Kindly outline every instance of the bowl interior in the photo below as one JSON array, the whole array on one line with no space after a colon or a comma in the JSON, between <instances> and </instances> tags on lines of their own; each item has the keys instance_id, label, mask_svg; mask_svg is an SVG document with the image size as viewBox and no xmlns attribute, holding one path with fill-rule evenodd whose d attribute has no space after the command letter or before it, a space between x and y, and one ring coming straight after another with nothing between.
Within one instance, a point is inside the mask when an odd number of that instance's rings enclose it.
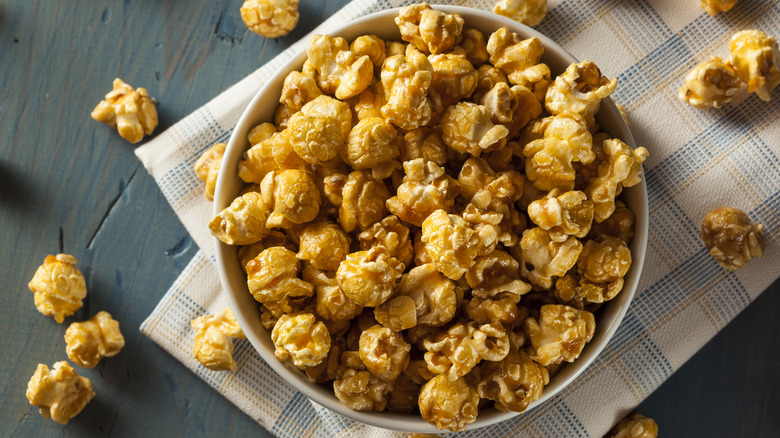
<instances>
[{"instance_id":1,"label":"bowl interior","mask_svg":"<svg viewBox=\"0 0 780 438\"><path fill-rule=\"evenodd\" d=\"M313 401L349 418L376 426L400 431L428 433L440 433L436 427L424 421L420 416L387 412L365 412L353 411L339 401L330 389L310 382L302 372L289 362L282 362L276 359L269 331L261 325L258 305L247 289L246 276L240 267L236 248L216 241L217 246L217 265L222 285L226 292L235 315L248 339L261 356L280 376ZM594 337L586 346L578 360L564 367L545 388L542 397L530 405L527 412L553 396L579 375L600 353L619 325L635 292L644 261L648 222L646 185L643 179L640 184L624 190L622 197L636 217L635 234L631 246L633 263L625 279L624 290L597 312L597 327ZM284 79L291 70L300 69L305 59L305 53L301 53L269 79L245 110L231 136L223 159L216 186L213 209L215 215L230 204L245 184L237 177L237 167L244 151L248 148L247 133L259 123L273 120ZM525 38L536 36L542 41L545 52L542 59L551 69L553 75L561 74L570 63L577 62L575 58L547 37L517 22L489 12L456 6L432 6L445 12L461 14L467 27L479 29L487 37L498 28L505 27ZM375 13L350 22L335 30L330 34L345 37L348 41L364 34L375 34L384 39L400 41L400 34L393 20L397 13L397 8ZM604 131L623 140L632 147L636 146L629 130L612 100L605 99L596 120ZM490 425L518 415L489 408L481 411L475 423L468 426L469 430Z\"/></svg>"}]
</instances>

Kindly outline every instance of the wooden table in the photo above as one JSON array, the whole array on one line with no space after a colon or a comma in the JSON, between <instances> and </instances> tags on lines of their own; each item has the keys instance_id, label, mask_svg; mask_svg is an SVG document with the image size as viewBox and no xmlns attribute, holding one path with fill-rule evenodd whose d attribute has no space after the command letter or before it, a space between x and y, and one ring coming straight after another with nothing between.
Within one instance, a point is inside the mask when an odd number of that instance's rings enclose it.
<instances>
[{"instance_id":1,"label":"wooden table","mask_svg":"<svg viewBox=\"0 0 780 438\"><path fill-rule=\"evenodd\" d=\"M134 147L105 126L90 119L89 113L109 89L115 76L147 89L158 101L161 132L279 53L345 4L347 0L301 1L301 20L294 32L278 40L267 40L247 31L238 12L241 0L119 0L41 1L4 0L0 4L0 228L0 266L4 272L0 297L0 437L80 436L268 436L267 432L138 331L138 327L197 250L155 183L134 155ZM779 426L780 378L777 372L780 299L780 283L776 283L642 405L638 409L659 421L663 436L773 436ZM49 365L66 358L63 336L66 326L38 313L26 285L46 255L60 252L75 255L88 283L89 295L82 309L69 321L84 319L103 309L111 313L121 324L126 340L125 350L91 370L77 369L91 379L98 395L67 427L42 418L25 398L26 384L39 362Z\"/></svg>"}]
</instances>

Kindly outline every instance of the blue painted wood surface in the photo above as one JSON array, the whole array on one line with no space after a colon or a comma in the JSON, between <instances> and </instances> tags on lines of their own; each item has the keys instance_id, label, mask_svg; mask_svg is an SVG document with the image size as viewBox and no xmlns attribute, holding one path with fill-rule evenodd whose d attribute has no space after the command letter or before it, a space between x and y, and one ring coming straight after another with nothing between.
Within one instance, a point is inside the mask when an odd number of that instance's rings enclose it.
<instances>
[{"instance_id":1,"label":"blue painted wood surface","mask_svg":"<svg viewBox=\"0 0 780 438\"><path fill-rule=\"evenodd\" d=\"M345 4L346 0L302 0L300 25L288 36L270 41L247 31L239 16L240 0L3 0L0 4L0 267L3 275L0 313L0 437L208 436L268 436L267 432L138 331L138 327L197 250L157 187L133 153L134 148L105 126L89 119L89 112L110 88L113 77L120 77L132 85L145 87L158 101L161 132L279 53ZM638 408L658 421L663 436L774 436L780 425L779 343L780 281L775 284L644 403ZM83 308L66 323L106 310L119 320L127 342L124 351L91 370L78 370L91 379L98 395L67 427L42 418L25 398L26 384L38 363L52 364L66 358L63 334L67 327L37 313L27 283L46 255L64 251L77 257L90 292Z\"/></svg>"}]
</instances>

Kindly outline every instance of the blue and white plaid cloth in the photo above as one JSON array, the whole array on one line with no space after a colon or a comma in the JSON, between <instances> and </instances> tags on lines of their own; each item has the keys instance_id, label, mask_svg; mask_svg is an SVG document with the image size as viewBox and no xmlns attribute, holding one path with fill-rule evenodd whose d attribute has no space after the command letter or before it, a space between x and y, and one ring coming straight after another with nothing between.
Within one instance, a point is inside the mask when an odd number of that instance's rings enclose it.
<instances>
[{"instance_id":1,"label":"blue and white plaid cloth","mask_svg":"<svg viewBox=\"0 0 780 438\"><path fill-rule=\"evenodd\" d=\"M780 38L780 1L742 0L731 11L712 17L703 12L696 0L550 0L548 15L537 29L558 42L577 58L595 61L606 75L619 78L614 100L625 106L636 142L651 151L645 168L650 207L650 225L647 257L639 289L621 326L602 354L581 376L551 400L513 420L461 435L487 437L549 437L602 436L613 424L644 399L780 275L778 240L780 233L780 90L774 93L774 101L764 102L745 92L721 110L698 110L679 101L676 94L688 69L713 55L727 57L729 36L740 30L758 29ZM398 436L393 432L355 423L312 403L277 377L246 340L236 343L237 372L217 374L202 367L191 356L193 334L188 323L196 316L227 307L214 265L214 243L205 225L213 213L192 167L198 156L214 143L226 141L250 99L273 72L304 48L306 38L139 149L137 154L201 249L140 328L143 332L275 435L282 437ZM699 238L699 226L705 213L718 204L744 209L753 220L764 224L767 246L764 256L733 273L716 265ZM411 2L391 0L354 0L314 31L321 33L357 16ZM494 1L463 0L451 2L491 10Z\"/></svg>"}]
</instances>

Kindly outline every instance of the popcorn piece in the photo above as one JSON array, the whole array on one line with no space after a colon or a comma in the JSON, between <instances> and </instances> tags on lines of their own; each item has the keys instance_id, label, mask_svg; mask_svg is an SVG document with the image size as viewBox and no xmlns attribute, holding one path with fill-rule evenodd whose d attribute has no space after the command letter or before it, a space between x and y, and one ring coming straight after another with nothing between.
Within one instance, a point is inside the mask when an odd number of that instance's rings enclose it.
<instances>
[{"instance_id":1,"label":"popcorn piece","mask_svg":"<svg viewBox=\"0 0 780 438\"><path fill-rule=\"evenodd\" d=\"M389 211L404 221L420 227L423 222L433 211L441 209L448 212L452 209L459 189L457 181L448 176L443 169L431 161L425 162L423 157L402 163L405 173L402 184L398 187L396 196L387 200L386 205Z\"/></svg>"},{"instance_id":2,"label":"popcorn piece","mask_svg":"<svg viewBox=\"0 0 780 438\"><path fill-rule=\"evenodd\" d=\"M563 74L559 75L547 90L545 98L545 106L552 115L562 114L566 112L576 113L584 117L589 127L593 126L595 122L595 115L599 109L601 99L608 97L616 88L618 82L615 78L609 79L602 75L595 63L588 61L571 64Z\"/></svg>"},{"instance_id":3,"label":"popcorn piece","mask_svg":"<svg viewBox=\"0 0 780 438\"><path fill-rule=\"evenodd\" d=\"M739 89L741 85L741 80L731 65L725 63L718 57L714 56L698 65L686 75L685 82L678 92L679 99L697 108L719 108L730 101Z\"/></svg>"},{"instance_id":4,"label":"popcorn piece","mask_svg":"<svg viewBox=\"0 0 780 438\"><path fill-rule=\"evenodd\" d=\"M556 281L555 288L556 297L565 302L596 303L602 303L615 297L622 289L624 282L623 278L626 274L632 262L631 252L626 243L617 237L603 235L595 239L586 242L577 262L579 277L579 281L569 274Z\"/></svg>"},{"instance_id":5,"label":"popcorn piece","mask_svg":"<svg viewBox=\"0 0 780 438\"><path fill-rule=\"evenodd\" d=\"M458 216L449 214L444 210L436 210L425 219L422 225L422 241L425 245L426 252L438 270L447 277L454 280L460 279L465 272L472 266L477 255L477 246L480 242L480 237L469 225L465 220Z\"/></svg>"},{"instance_id":6,"label":"popcorn piece","mask_svg":"<svg viewBox=\"0 0 780 438\"><path fill-rule=\"evenodd\" d=\"M512 298L507 297L498 299L486 298L484 299L474 296L468 303L465 310L469 318L478 323L483 324L487 324L496 321L500 323L505 327L514 325L520 313L517 305Z\"/></svg>"},{"instance_id":7,"label":"popcorn piece","mask_svg":"<svg viewBox=\"0 0 780 438\"><path fill-rule=\"evenodd\" d=\"M621 420L614 428L609 431L605 438L657 438L658 434L658 426L654 420L634 411Z\"/></svg>"},{"instance_id":8,"label":"popcorn piece","mask_svg":"<svg viewBox=\"0 0 780 438\"><path fill-rule=\"evenodd\" d=\"M308 163L318 165L328 165L336 158L346 141L351 127L351 114L349 106L345 103L327 96L320 96L305 104L300 111L292 115L288 121L289 140L295 153Z\"/></svg>"},{"instance_id":9,"label":"popcorn piece","mask_svg":"<svg viewBox=\"0 0 780 438\"><path fill-rule=\"evenodd\" d=\"M358 95L370 85L373 77L373 65L371 59L367 56L358 56L349 50L348 44L344 38L318 34L313 36L307 48L308 62L316 72L315 77L320 88L326 94L333 95L341 101Z\"/></svg>"},{"instance_id":10,"label":"popcorn piece","mask_svg":"<svg viewBox=\"0 0 780 438\"><path fill-rule=\"evenodd\" d=\"M94 368L102 358L116 356L125 345L125 341L120 331L118 322L113 319L109 313L101 311L87 321L72 323L65 332L66 350L67 356L75 363L85 368Z\"/></svg>"},{"instance_id":11,"label":"popcorn piece","mask_svg":"<svg viewBox=\"0 0 780 438\"><path fill-rule=\"evenodd\" d=\"M630 187L637 184L641 181L641 164L647 159L648 151L643 146L633 149L619 139L611 139L603 141L603 150L608 160L601 163L598 168L598 177L591 181L585 192L594 205L594 218L596 222L601 222L608 218L615 210L615 197L621 193L623 187Z\"/></svg>"},{"instance_id":12,"label":"popcorn piece","mask_svg":"<svg viewBox=\"0 0 780 438\"><path fill-rule=\"evenodd\" d=\"M575 237L569 236L564 242L557 242L552 239L549 232L537 227L525 231L520 241L519 246L521 253L520 267L522 276L527 279L534 285L543 289L549 289L553 286L552 278L562 276L574 266L583 248L582 244Z\"/></svg>"},{"instance_id":13,"label":"popcorn piece","mask_svg":"<svg viewBox=\"0 0 780 438\"><path fill-rule=\"evenodd\" d=\"M488 37L487 50L490 56L490 62L505 73L512 84L525 86L533 91L537 86L529 86L528 77L538 77L545 72L543 67L537 67L540 63L544 51L540 39L533 37L522 41L519 35L504 28L500 28ZM534 69L534 73L529 76L528 69ZM540 87L546 88L546 84L539 84ZM547 79L549 79L549 68L547 68Z\"/></svg>"},{"instance_id":14,"label":"popcorn piece","mask_svg":"<svg viewBox=\"0 0 780 438\"><path fill-rule=\"evenodd\" d=\"M222 158L226 147L226 143L217 143L208 149L199 157L194 166L194 170L197 175L205 184L204 192L207 199L213 200L215 186Z\"/></svg>"},{"instance_id":15,"label":"popcorn piece","mask_svg":"<svg viewBox=\"0 0 780 438\"><path fill-rule=\"evenodd\" d=\"M350 51L359 57L366 56L370 59L376 71L381 68L386 58L386 46L385 41L375 35L371 34L372 35L362 35L353 40L350 46Z\"/></svg>"},{"instance_id":16,"label":"popcorn piece","mask_svg":"<svg viewBox=\"0 0 780 438\"><path fill-rule=\"evenodd\" d=\"M486 107L468 102L460 102L447 108L441 120L442 138L449 147L460 153L468 153L477 157L483 152L499 149L506 145L506 138L509 132L504 125L494 125L490 118L490 113Z\"/></svg>"},{"instance_id":17,"label":"popcorn piece","mask_svg":"<svg viewBox=\"0 0 780 438\"><path fill-rule=\"evenodd\" d=\"M377 324L367 329L361 334L359 342L359 356L366 368L375 376L382 380L389 381L395 380L408 365L410 346L399 333Z\"/></svg>"},{"instance_id":18,"label":"popcorn piece","mask_svg":"<svg viewBox=\"0 0 780 438\"><path fill-rule=\"evenodd\" d=\"M752 224L746 213L738 209L729 207L718 207L708 212L702 222L701 231L701 237L710 253L720 266L733 271L742 267L753 258L762 257L765 246L763 224Z\"/></svg>"},{"instance_id":19,"label":"popcorn piece","mask_svg":"<svg viewBox=\"0 0 780 438\"><path fill-rule=\"evenodd\" d=\"M774 37L768 36L763 32L755 30L746 30L734 34L729 43L731 55L730 62L741 79L746 82L749 92L755 92L763 101L770 101L772 91L780 82L780 50Z\"/></svg>"},{"instance_id":20,"label":"popcorn piece","mask_svg":"<svg viewBox=\"0 0 780 438\"><path fill-rule=\"evenodd\" d=\"M291 116L294 112L291 108L284 104L280 104L275 111L274 116L274 123L278 129L281 131L285 130L287 126L287 122Z\"/></svg>"},{"instance_id":21,"label":"popcorn piece","mask_svg":"<svg viewBox=\"0 0 780 438\"><path fill-rule=\"evenodd\" d=\"M498 361L502 360L509 352L509 343L507 333L498 322L480 325L473 321L466 323L457 323L453 325L445 332L439 334L430 340L423 340L423 345L426 351L424 358L430 371L439 374L444 373L451 382L469 373L481 360Z\"/></svg>"},{"instance_id":22,"label":"popcorn piece","mask_svg":"<svg viewBox=\"0 0 780 438\"><path fill-rule=\"evenodd\" d=\"M283 361L291 360L298 368L310 367L318 365L327 357L331 344L331 338L327 328L322 322L317 322L315 316L309 313L302 313L293 315L282 315L274 326L271 335L272 340L276 348L274 356Z\"/></svg>"},{"instance_id":23,"label":"popcorn piece","mask_svg":"<svg viewBox=\"0 0 780 438\"><path fill-rule=\"evenodd\" d=\"M717 15L720 12L726 12L730 10L737 2L737 0L700 0L701 8L710 15L713 16Z\"/></svg>"},{"instance_id":24,"label":"popcorn piece","mask_svg":"<svg viewBox=\"0 0 780 438\"><path fill-rule=\"evenodd\" d=\"M398 217L392 215L386 217L361 233L358 237L362 250L368 250L375 246L383 246L391 256L407 266L411 263L413 256L413 248L409 229L401 223Z\"/></svg>"},{"instance_id":25,"label":"popcorn piece","mask_svg":"<svg viewBox=\"0 0 780 438\"><path fill-rule=\"evenodd\" d=\"M340 358L346 347L346 343L343 337L332 337L331 344L327 357L319 364L312 367L306 367L304 371L311 382L316 383L323 383L337 379L337 371L341 363Z\"/></svg>"},{"instance_id":26,"label":"popcorn piece","mask_svg":"<svg viewBox=\"0 0 780 438\"><path fill-rule=\"evenodd\" d=\"M436 112L439 113L449 106L461 100L470 96L476 88L478 77L478 72L464 54L448 53L430 55L428 58L433 69L433 79L431 85L431 89L435 92L437 99L435 102Z\"/></svg>"},{"instance_id":27,"label":"popcorn piece","mask_svg":"<svg viewBox=\"0 0 780 438\"><path fill-rule=\"evenodd\" d=\"M386 103L384 90L381 81L374 79L371 85L358 96L351 101L352 108L358 120L375 117L384 117L382 114L381 109Z\"/></svg>"},{"instance_id":28,"label":"popcorn piece","mask_svg":"<svg viewBox=\"0 0 780 438\"><path fill-rule=\"evenodd\" d=\"M285 78L279 102L285 105L294 111L300 111L303 106L323 94L313 77L298 71L292 71Z\"/></svg>"},{"instance_id":29,"label":"popcorn piece","mask_svg":"<svg viewBox=\"0 0 780 438\"><path fill-rule=\"evenodd\" d=\"M49 418L63 425L78 414L95 395L90 379L78 375L72 367L65 361L61 361L54 364L51 370L45 364L38 364L36 371L28 383L26 396L31 405L38 407L41 415L45 418Z\"/></svg>"},{"instance_id":30,"label":"popcorn piece","mask_svg":"<svg viewBox=\"0 0 780 438\"><path fill-rule=\"evenodd\" d=\"M381 118L377 117L361 119L350 131L346 147L342 149L342 160L355 170L370 169L374 177L378 179L385 179L396 169L400 167L400 163L396 159L400 153L399 148L400 138L394 127Z\"/></svg>"},{"instance_id":31,"label":"popcorn piece","mask_svg":"<svg viewBox=\"0 0 780 438\"><path fill-rule=\"evenodd\" d=\"M304 226L299 235L300 249L297 255L299 259L308 261L314 268L331 271L335 271L341 262L349 252L350 242L350 238L339 225L331 222L314 222Z\"/></svg>"},{"instance_id":32,"label":"popcorn piece","mask_svg":"<svg viewBox=\"0 0 780 438\"><path fill-rule=\"evenodd\" d=\"M275 133L277 132L276 127L271 123L266 122L258 125L251 129L247 135L247 139L252 146L256 145L265 140L269 138Z\"/></svg>"},{"instance_id":33,"label":"popcorn piece","mask_svg":"<svg viewBox=\"0 0 780 438\"><path fill-rule=\"evenodd\" d=\"M129 85L117 77L113 82L113 90L106 95L104 100L99 103L92 111L91 116L94 120L104 123L117 130L120 136L131 143L137 143L146 135L151 135L158 123L158 114L154 103L150 98L146 89L140 87L135 90Z\"/></svg>"},{"instance_id":34,"label":"popcorn piece","mask_svg":"<svg viewBox=\"0 0 780 438\"><path fill-rule=\"evenodd\" d=\"M374 309L374 316L379 323L393 331L398 332L417 326L417 313L415 303L411 297L401 295L386 301Z\"/></svg>"},{"instance_id":35,"label":"popcorn piece","mask_svg":"<svg viewBox=\"0 0 780 438\"><path fill-rule=\"evenodd\" d=\"M433 264L422 264L414 267L407 273L403 275L398 286L398 296L393 301L406 297L412 298L415 308L415 324L423 324L431 326L441 326L452 320L459 306L463 293L452 281L442 275Z\"/></svg>"},{"instance_id":36,"label":"popcorn piece","mask_svg":"<svg viewBox=\"0 0 780 438\"><path fill-rule=\"evenodd\" d=\"M472 95L472 99L476 102L481 102L484 95L494 88L499 83L507 83L508 80L505 74L499 69L489 64L484 64L477 69L478 75L477 87Z\"/></svg>"},{"instance_id":37,"label":"popcorn piece","mask_svg":"<svg viewBox=\"0 0 780 438\"><path fill-rule=\"evenodd\" d=\"M596 237L605 234L611 236L617 237L629 244L633 238L635 218L633 213L621 200L616 200L616 206L615 210L607 219L600 223L593 223L590 231L589 236Z\"/></svg>"},{"instance_id":38,"label":"popcorn piece","mask_svg":"<svg viewBox=\"0 0 780 438\"><path fill-rule=\"evenodd\" d=\"M248 28L253 32L267 38L275 38L283 36L287 34L295 28L299 19L299 13L298 8L299 0L245 0L240 10L242 19Z\"/></svg>"},{"instance_id":39,"label":"popcorn piece","mask_svg":"<svg viewBox=\"0 0 780 438\"><path fill-rule=\"evenodd\" d=\"M333 382L334 393L339 400L353 410L364 411L383 411L387 405L389 395L393 388L393 382L379 379L367 370L357 351L345 351L341 357L341 364L337 371L337 379Z\"/></svg>"},{"instance_id":40,"label":"popcorn piece","mask_svg":"<svg viewBox=\"0 0 780 438\"><path fill-rule=\"evenodd\" d=\"M483 96L481 102L488 110L491 117L491 121L503 124L508 130L507 138L515 138L530 120L537 118L541 113L541 104L537 101L536 97L529 89L524 86L516 85L510 88L506 83L500 82L495 85L493 89Z\"/></svg>"},{"instance_id":41,"label":"popcorn piece","mask_svg":"<svg viewBox=\"0 0 780 438\"><path fill-rule=\"evenodd\" d=\"M231 245L248 245L259 241L269 233L266 225L269 209L260 193L254 191L250 191L234 199L228 207L223 210L209 222L209 228L213 236L222 242Z\"/></svg>"},{"instance_id":42,"label":"popcorn piece","mask_svg":"<svg viewBox=\"0 0 780 438\"><path fill-rule=\"evenodd\" d=\"M307 164L295 151L292 144L289 131L285 129L281 132L274 133L245 151L238 167L238 176L247 183L261 183L264 177L271 172L286 169L295 169L304 170L308 168Z\"/></svg>"},{"instance_id":43,"label":"popcorn piece","mask_svg":"<svg viewBox=\"0 0 780 438\"><path fill-rule=\"evenodd\" d=\"M489 57L486 40L482 32L476 29L462 29L462 39L459 45L464 51L466 57L472 64L474 68L478 68L486 62Z\"/></svg>"},{"instance_id":44,"label":"popcorn piece","mask_svg":"<svg viewBox=\"0 0 780 438\"><path fill-rule=\"evenodd\" d=\"M62 323L65 317L73 315L82 305L87 293L85 280L82 274L76 267L77 261L73 256L67 254L47 255L42 264L36 271L33 277L28 284L28 288L33 292L35 305L39 312L45 315L53 317L58 323Z\"/></svg>"},{"instance_id":45,"label":"popcorn piece","mask_svg":"<svg viewBox=\"0 0 780 438\"><path fill-rule=\"evenodd\" d=\"M360 315L364 308L350 299L336 283L334 277L332 285L315 285L316 295L316 311L318 315L327 320L334 321L348 321Z\"/></svg>"},{"instance_id":46,"label":"popcorn piece","mask_svg":"<svg viewBox=\"0 0 780 438\"><path fill-rule=\"evenodd\" d=\"M339 267L336 274L336 278L339 286L350 299L363 306L374 307L379 305L388 300L393 293L396 282L401 276L405 266L396 259L390 256L385 248L381 246L376 246L367 251L360 251L349 254Z\"/></svg>"},{"instance_id":47,"label":"popcorn piece","mask_svg":"<svg viewBox=\"0 0 780 438\"><path fill-rule=\"evenodd\" d=\"M320 194L309 172L293 169L277 171L272 171L265 176L260 186L263 201L270 210L265 223L268 228L274 227L289 228L296 224L300 224L311 221L317 216L321 202Z\"/></svg>"},{"instance_id":48,"label":"popcorn piece","mask_svg":"<svg viewBox=\"0 0 780 438\"><path fill-rule=\"evenodd\" d=\"M387 409L392 412L398 412L410 414L414 411L416 407L421 384L416 383L406 376L402 374L396 380L392 391L389 396ZM437 436L429 436L428 438L434 438ZM423 436L421 438L427 437Z\"/></svg>"},{"instance_id":49,"label":"popcorn piece","mask_svg":"<svg viewBox=\"0 0 780 438\"><path fill-rule=\"evenodd\" d=\"M504 359L498 362L484 362L480 367L480 380L477 387L480 397L496 401L496 408L505 412L524 412L530 403L540 398L544 387L549 381L549 374L546 368L534 362L528 354L522 351L512 350Z\"/></svg>"},{"instance_id":50,"label":"popcorn piece","mask_svg":"<svg viewBox=\"0 0 780 438\"><path fill-rule=\"evenodd\" d=\"M247 263L246 268L248 278L247 283L249 291L257 301L268 306L276 304L280 306L285 313L291 312L289 299L313 296L314 288L312 284L298 278L299 262L293 252L283 247L271 247L264 250L256 257Z\"/></svg>"},{"instance_id":51,"label":"popcorn piece","mask_svg":"<svg viewBox=\"0 0 780 438\"><path fill-rule=\"evenodd\" d=\"M527 209L529 218L542 229L549 231L552 239L556 241L564 241L569 236L584 238L590 230L594 214L593 202L587 199L587 195L580 191L571 191L563 192L558 189L552 189L545 198L532 202Z\"/></svg>"},{"instance_id":52,"label":"popcorn piece","mask_svg":"<svg viewBox=\"0 0 780 438\"><path fill-rule=\"evenodd\" d=\"M427 57L419 51L409 45L405 55L396 55L388 57L382 67L380 75L382 87L384 91L386 103L381 109L382 114L386 120L405 130L412 130L428 124L431 120L433 115L433 103L427 95L433 79L433 67Z\"/></svg>"},{"instance_id":53,"label":"popcorn piece","mask_svg":"<svg viewBox=\"0 0 780 438\"><path fill-rule=\"evenodd\" d=\"M346 232L351 232L357 228L361 230L366 229L387 215L385 204L390 195L383 182L374 178L368 170L350 172L349 176L337 175L325 178L325 192L331 202L339 207L339 222Z\"/></svg>"},{"instance_id":54,"label":"popcorn piece","mask_svg":"<svg viewBox=\"0 0 780 438\"><path fill-rule=\"evenodd\" d=\"M437 165L442 166L446 163L447 155L447 147L444 143L438 130L431 128L422 127L410 131L404 135L403 140L400 145L400 160L403 162L410 161L419 158L436 163Z\"/></svg>"},{"instance_id":55,"label":"popcorn piece","mask_svg":"<svg viewBox=\"0 0 780 438\"><path fill-rule=\"evenodd\" d=\"M534 361L544 366L564 361L573 362L581 353L586 343L591 340L595 332L595 319L592 313L584 310L578 310L568 306L549 304L541 307L539 322L532 318L525 319L525 328L530 337L535 353L532 357Z\"/></svg>"},{"instance_id":56,"label":"popcorn piece","mask_svg":"<svg viewBox=\"0 0 780 438\"><path fill-rule=\"evenodd\" d=\"M504 298L510 298L515 303L519 303L522 296L531 290L531 285L521 280L519 264L509 253L499 250L495 250L488 254L476 258L474 263L465 274L466 281L472 289L472 293L474 297L495 299Z\"/></svg>"},{"instance_id":57,"label":"popcorn piece","mask_svg":"<svg viewBox=\"0 0 780 438\"><path fill-rule=\"evenodd\" d=\"M231 338L244 339L244 335L230 308L226 308L222 312L212 315L202 315L191 322L191 326L196 332L194 341L193 354L200 363L209 369L215 371L236 371L237 365L232 356L234 346Z\"/></svg>"},{"instance_id":58,"label":"popcorn piece","mask_svg":"<svg viewBox=\"0 0 780 438\"><path fill-rule=\"evenodd\" d=\"M400 9L399 14L394 20L398 26L403 40L413 44L419 50L425 53L437 54L445 52L461 40L461 33L464 21L459 15L446 13L432 9L426 2L405 7Z\"/></svg>"},{"instance_id":59,"label":"popcorn piece","mask_svg":"<svg viewBox=\"0 0 780 438\"><path fill-rule=\"evenodd\" d=\"M446 375L441 374L428 381L421 387L418 403L422 417L428 422L435 425L440 429L448 429L452 431L464 431L467 425L475 421L478 413L479 395L473 383L473 378L467 377L460 377L454 380L449 380Z\"/></svg>"},{"instance_id":60,"label":"popcorn piece","mask_svg":"<svg viewBox=\"0 0 780 438\"><path fill-rule=\"evenodd\" d=\"M547 10L547 0L501 0L494 6L493 13L507 17L529 26L536 26L542 21L546 14Z\"/></svg>"}]
</instances>

